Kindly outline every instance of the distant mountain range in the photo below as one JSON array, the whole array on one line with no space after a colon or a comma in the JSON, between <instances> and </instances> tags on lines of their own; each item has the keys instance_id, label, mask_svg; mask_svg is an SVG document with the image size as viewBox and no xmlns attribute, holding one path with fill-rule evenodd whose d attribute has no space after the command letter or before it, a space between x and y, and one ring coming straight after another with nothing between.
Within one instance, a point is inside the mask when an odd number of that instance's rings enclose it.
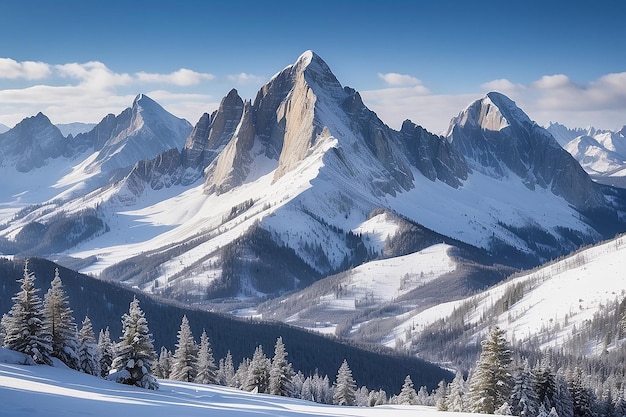
<instances>
[{"instance_id":1,"label":"distant mountain range","mask_svg":"<svg viewBox=\"0 0 626 417\"><path fill-rule=\"evenodd\" d=\"M548 125L547 129L559 142L581 165L594 180L601 183L624 188L626 187L626 126L616 132L605 130L599 130L592 127L585 129L570 129L558 123Z\"/></svg>"},{"instance_id":2,"label":"distant mountain range","mask_svg":"<svg viewBox=\"0 0 626 417\"><path fill-rule=\"evenodd\" d=\"M22 256L45 256L73 269L191 305L294 322L305 327L327 326L346 336L354 331L357 307L367 306L389 318L462 297L498 282L521 268L531 268L626 231L626 190L599 182L582 167L569 146L580 135L555 125L545 129L535 123L509 98L494 91L471 103L452 120L444 137L433 134L407 119L400 130L391 129L364 105L358 92L340 84L324 60L309 50L263 85L253 100L244 100L232 89L212 114L205 113L194 126L166 112L160 105L141 93L123 113L107 116L90 130L66 136L41 113L0 134L0 175L7 179L0 192L0 253ZM615 154L621 153L623 130L594 140ZM285 302L282 310L267 300L302 289L308 302ZM322 307L340 303L347 312L334 316ZM443 260L446 268L430 261L432 257Z\"/></svg>"}]
</instances>

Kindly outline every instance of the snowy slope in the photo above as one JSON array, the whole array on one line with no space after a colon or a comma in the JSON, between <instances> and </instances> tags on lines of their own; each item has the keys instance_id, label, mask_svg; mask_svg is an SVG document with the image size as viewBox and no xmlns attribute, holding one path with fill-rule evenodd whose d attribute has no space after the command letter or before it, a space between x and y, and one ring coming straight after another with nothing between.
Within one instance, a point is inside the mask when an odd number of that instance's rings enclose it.
<instances>
[{"instance_id":1,"label":"snowy slope","mask_svg":"<svg viewBox=\"0 0 626 417\"><path fill-rule=\"evenodd\" d=\"M399 347L406 342L404 335L409 327L414 333L419 333L438 320L446 320L456 311L471 305L463 317L464 323L479 325L473 340L481 340L489 325L497 325L505 330L510 341L524 342L534 337L544 340L542 347L562 346L563 342L574 337L576 329L585 328L585 323L603 308L622 301L626 296L626 288L623 274L626 269L626 236L622 236L579 252L561 260L508 280L472 297L439 305L432 308L406 315L404 323L396 328L387 340L387 345ZM517 290L515 301L502 311L494 312L494 306L500 305ZM600 354L600 339L589 343L587 354ZM485 316L490 319L487 324L484 320Z\"/></svg>"},{"instance_id":2,"label":"snowy slope","mask_svg":"<svg viewBox=\"0 0 626 417\"><path fill-rule=\"evenodd\" d=\"M391 417L412 416L418 413L424 417L434 417L442 414L431 407L413 406L346 407L322 405L311 402L263 394L254 394L220 386L206 385L160 380L160 389L154 391L118 384L65 368L42 366L28 366L16 364L16 354L0 348L0 395L3 416L28 416L65 417L75 415L83 415L108 417L113 415L142 417L199 416L211 415L216 417L257 416L265 415L289 417L322 416L362 416ZM460 417L470 416L466 413L456 413Z\"/></svg>"},{"instance_id":3,"label":"snowy slope","mask_svg":"<svg viewBox=\"0 0 626 417\"><path fill-rule=\"evenodd\" d=\"M359 317L364 311L372 311L395 305L400 308L396 300L416 289L427 284L456 269L456 263L448 253L450 246L445 244L438 244L418 252L389 259L372 261L335 276L330 277L315 283L307 289L263 305L251 314L260 313L262 318L283 321L293 325L311 329L322 333L333 334L337 331L337 326L349 322L355 330L365 321L376 320ZM420 299L403 303L403 309L409 309L420 303ZM239 311L238 315L249 315L251 311Z\"/></svg>"}]
</instances>

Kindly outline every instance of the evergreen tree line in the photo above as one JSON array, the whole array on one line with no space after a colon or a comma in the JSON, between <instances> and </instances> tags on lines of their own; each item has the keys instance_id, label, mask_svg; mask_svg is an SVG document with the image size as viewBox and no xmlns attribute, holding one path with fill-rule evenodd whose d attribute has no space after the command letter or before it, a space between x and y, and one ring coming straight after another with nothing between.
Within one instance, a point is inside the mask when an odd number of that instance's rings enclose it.
<instances>
[{"instance_id":1,"label":"evergreen tree line","mask_svg":"<svg viewBox=\"0 0 626 417\"><path fill-rule=\"evenodd\" d=\"M50 288L42 300L34 284L35 276L29 269L26 261L20 284L20 289L14 297L10 311L2 317L0 329L0 344L5 348L24 353L30 364L53 365L56 358L70 368L121 383L158 390L157 378L204 384L218 384L253 392L300 398L321 403L351 406L371 406L389 403L411 404L412 381L408 375L400 394L389 398L383 389L370 391L365 387L358 387L346 360L342 363L332 384L328 376L320 377L316 371L311 377L294 371L293 366L287 359L288 354L281 336L276 341L273 358L268 358L259 344L251 359L245 358L236 369L230 352L216 364L211 344L206 331L202 332L199 345L195 340L187 316L183 316L174 353L162 346L159 356L155 353L153 338L138 299L134 297L127 312L122 317L122 333L117 343L112 342L108 327L100 331L97 340L89 317L85 317L78 329L57 268Z\"/></svg>"},{"instance_id":2,"label":"evergreen tree line","mask_svg":"<svg viewBox=\"0 0 626 417\"><path fill-rule=\"evenodd\" d=\"M584 369L573 364L566 368L558 366L559 361L550 350L544 351L540 359L531 365L528 359L523 359L510 348L505 338L505 332L498 327L494 327L487 338L481 344L482 350L474 368L470 370L466 379L459 371L450 383L442 381L436 390L429 395L423 386L415 396L411 395L411 404L432 405L443 411L471 412L529 417L621 417L626 416L626 378L615 378L614 375L601 381L586 373Z\"/></svg>"}]
</instances>

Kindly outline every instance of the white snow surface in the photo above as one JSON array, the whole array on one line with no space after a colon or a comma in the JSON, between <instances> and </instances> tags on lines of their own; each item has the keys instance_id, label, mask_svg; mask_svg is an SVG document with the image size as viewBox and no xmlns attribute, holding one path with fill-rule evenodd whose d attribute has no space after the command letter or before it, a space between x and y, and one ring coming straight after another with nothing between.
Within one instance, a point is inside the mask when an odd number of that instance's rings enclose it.
<instances>
[{"instance_id":1,"label":"white snow surface","mask_svg":"<svg viewBox=\"0 0 626 417\"><path fill-rule=\"evenodd\" d=\"M96 417L123 416L143 417L202 416L224 417L249 416L304 417L308 416L385 417L398 417L419 415L423 417L438 417L442 415L432 407L410 406L347 407L322 405L307 401L263 394L255 394L220 386L195 384L159 379L160 390L148 390L116 383L62 367L20 365L20 354L0 348L0 400L2 404L2 415L7 417L30 416L63 417L79 415ZM447 413L451 417L471 417L466 413Z\"/></svg>"},{"instance_id":2,"label":"white snow surface","mask_svg":"<svg viewBox=\"0 0 626 417\"><path fill-rule=\"evenodd\" d=\"M544 343L543 347L559 346L571 335L574 328L579 329L602 307L621 300L626 296L626 286L624 278L626 267L626 235L620 237L577 253L562 260L510 279L470 298L441 304L417 313L407 314L402 325L398 326L388 338L387 346L396 346L397 338L402 336L408 328L418 332L436 321L449 317L453 311L468 301L476 302L477 307L465 316L466 323L477 323L480 319L512 286L522 283L529 284L522 299L496 318L496 323L505 330L510 341L522 342L532 336L542 334L548 331L557 331L557 336ZM599 354L601 349L601 341L589 347L589 354ZM477 335L477 340L481 339L482 335Z\"/></svg>"}]
</instances>

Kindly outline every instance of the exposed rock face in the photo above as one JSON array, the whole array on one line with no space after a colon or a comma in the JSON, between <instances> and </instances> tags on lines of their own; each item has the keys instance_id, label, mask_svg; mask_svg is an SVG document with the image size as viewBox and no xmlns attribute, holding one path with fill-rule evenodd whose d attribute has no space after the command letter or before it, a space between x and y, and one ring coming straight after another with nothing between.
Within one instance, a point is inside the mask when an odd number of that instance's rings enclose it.
<instances>
[{"instance_id":1,"label":"exposed rock face","mask_svg":"<svg viewBox=\"0 0 626 417\"><path fill-rule=\"evenodd\" d=\"M48 118L40 112L35 116L27 118L19 123L12 129L0 135L0 165L14 165L19 172L28 172L35 168L39 168L45 165L47 159L53 159L63 155L66 145L66 140L58 128L52 124Z\"/></svg>"},{"instance_id":2,"label":"exposed rock face","mask_svg":"<svg viewBox=\"0 0 626 417\"><path fill-rule=\"evenodd\" d=\"M158 190L162 188L168 188L173 185L180 183L181 175L183 169L181 163L181 155L176 147L164 152L153 159L140 161L134 166L131 172L125 180L126 186L133 195L138 196L144 192L146 185L149 185L151 189Z\"/></svg>"},{"instance_id":3,"label":"exposed rock face","mask_svg":"<svg viewBox=\"0 0 626 417\"><path fill-rule=\"evenodd\" d=\"M553 137L545 130L530 120L526 114L504 95L492 92L482 99L476 101L453 119L446 135L452 146L467 158L471 168L500 177L508 176L510 172L521 178L525 185L530 189L537 187L548 188L556 195L561 196L580 210L592 209L605 203L602 193L571 155L562 149Z\"/></svg>"},{"instance_id":4,"label":"exposed rock face","mask_svg":"<svg viewBox=\"0 0 626 417\"><path fill-rule=\"evenodd\" d=\"M418 168L423 175L432 181L439 180L455 188L459 187L468 175L468 168L465 159L445 138L432 134L421 127L416 125L407 119L403 124L400 132L401 138L407 151L406 154L411 164Z\"/></svg>"},{"instance_id":5,"label":"exposed rock face","mask_svg":"<svg viewBox=\"0 0 626 417\"><path fill-rule=\"evenodd\" d=\"M196 124L188 138L182 151L183 165L187 168L197 168L203 165L203 162L205 158L205 149L208 142L208 138L211 127L212 118L208 113L204 113Z\"/></svg>"},{"instance_id":6,"label":"exposed rock face","mask_svg":"<svg viewBox=\"0 0 626 417\"><path fill-rule=\"evenodd\" d=\"M214 192L218 194L226 192L243 183L249 173L249 166L253 158L250 153L254 144L255 134L255 128L253 122L253 115L250 103L246 102L244 106L242 118L234 133L230 141L219 155L219 157L208 167L206 175L205 190L208 194Z\"/></svg>"}]
</instances>

